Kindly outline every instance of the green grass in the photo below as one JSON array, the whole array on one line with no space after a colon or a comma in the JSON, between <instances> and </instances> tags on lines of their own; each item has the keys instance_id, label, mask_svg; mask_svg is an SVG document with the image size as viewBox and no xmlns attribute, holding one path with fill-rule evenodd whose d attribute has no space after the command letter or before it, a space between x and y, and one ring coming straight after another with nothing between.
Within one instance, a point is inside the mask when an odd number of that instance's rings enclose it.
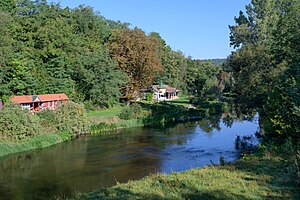
<instances>
[{"instance_id":1,"label":"green grass","mask_svg":"<svg viewBox=\"0 0 300 200\"><path fill-rule=\"evenodd\" d=\"M109 117L116 116L120 113L123 108L121 107L114 107L112 108L103 110L91 111L87 113L87 116L90 117Z\"/></svg>"},{"instance_id":2,"label":"green grass","mask_svg":"<svg viewBox=\"0 0 300 200\"><path fill-rule=\"evenodd\" d=\"M32 150L36 149L45 148L65 141L71 139L70 134L66 133L61 133L57 134L45 134L36 136L32 138L25 139L22 141L16 143L12 142L1 142L0 145L0 157L3 156L20 152Z\"/></svg>"},{"instance_id":3,"label":"green grass","mask_svg":"<svg viewBox=\"0 0 300 200\"><path fill-rule=\"evenodd\" d=\"M286 167L283 163L283 159L279 157L265 158L260 158L255 156L247 160L240 160L235 163L222 166L210 166L179 173L172 173L169 175L160 174L152 175L137 181L130 181L125 184L119 184L113 187L105 189L100 189L89 193L77 194L70 199L250 199L299 199L299 189L295 183L291 174L286 173Z\"/></svg>"},{"instance_id":4,"label":"green grass","mask_svg":"<svg viewBox=\"0 0 300 200\"><path fill-rule=\"evenodd\" d=\"M118 116L121 112L123 108L121 107L113 107L113 108L102 110L91 111L87 113L87 115L89 119L92 123L96 123L103 122L111 124L111 123L115 123L121 120L119 118Z\"/></svg>"},{"instance_id":5,"label":"green grass","mask_svg":"<svg viewBox=\"0 0 300 200\"><path fill-rule=\"evenodd\" d=\"M191 106L190 105L190 98L188 97L181 97L181 98L168 101L166 102L171 103L174 105Z\"/></svg>"},{"instance_id":6,"label":"green grass","mask_svg":"<svg viewBox=\"0 0 300 200\"><path fill-rule=\"evenodd\" d=\"M88 112L87 115L91 122L94 123L104 122L107 123L117 123L124 124L129 121L120 121L119 117L118 116L121 112L123 108L124 107L119 106L118 107L108 108L110 109L92 111ZM189 97L188 97L185 96L178 99L175 99L167 102L174 105L180 105L188 107L190 106ZM144 104L144 107L150 106L152 104L146 101L142 101L138 103ZM146 112L145 107L142 111L142 113L145 113Z\"/></svg>"},{"instance_id":7,"label":"green grass","mask_svg":"<svg viewBox=\"0 0 300 200\"><path fill-rule=\"evenodd\" d=\"M113 133L108 131L112 130L116 130L118 129L129 128L140 127L144 126L142 119L131 119L127 120L121 120L117 122L113 123L110 124L101 122L99 123L93 124L91 127L91 134L94 135L100 135L98 134L105 135Z\"/></svg>"},{"instance_id":8,"label":"green grass","mask_svg":"<svg viewBox=\"0 0 300 200\"><path fill-rule=\"evenodd\" d=\"M142 119L131 119L129 120L123 120L116 123L115 124L117 127L122 128L131 128L144 126L143 121L142 123Z\"/></svg>"},{"instance_id":9,"label":"green grass","mask_svg":"<svg viewBox=\"0 0 300 200\"><path fill-rule=\"evenodd\" d=\"M193 104L191 103L190 102L190 97L184 96L182 97L181 97L178 99L171 100L169 101L165 101L168 102L170 104L178 106L183 106L187 108L195 108Z\"/></svg>"}]
</instances>

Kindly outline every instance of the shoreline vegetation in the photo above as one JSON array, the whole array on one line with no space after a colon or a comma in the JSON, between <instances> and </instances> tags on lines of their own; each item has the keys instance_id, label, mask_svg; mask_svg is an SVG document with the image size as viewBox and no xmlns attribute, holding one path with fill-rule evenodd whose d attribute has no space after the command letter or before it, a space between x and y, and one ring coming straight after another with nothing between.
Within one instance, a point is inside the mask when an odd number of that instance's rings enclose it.
<instances>
[{"instance_id":1,"label":"shoreline vegetation","mask_svg":"<svg viewBox=\"0 0 300 200\"><path fill-rule=\"evenodd\" d=\"M12 154L37 149L45 148L71 139L78 136L83 135L88 133L89 125L88 119L86 115L86 112L83 106L73 102L69 102L60 106L55 111L47 110L33 115L30 111L21 109L19 105L11 104L6 105L0 113L0 158Z\"/></svg>"},{"instance_id":2,"label":"shoreline vegetation","mask_svg":"<svg viewBox=\"0 0 300 200\"><path fill-rule=\"evenodd\" d=\"M32 138L28 138L20 142L12 143L5 143L1 142L0 145L0 158L6 156L13 154L29 151L39 149L45 148L70 140L71 138L70 134L65 132L61 132L63 133L53 134L45 134L36 136Z\"/></svg>"},{"instance_id":3,"label":"shoreline vegetation","mask_svg":"<svg viewBox=\"0 0 300 200\"><path fill-rule=\"evenodd\" d=\"M0 113L2 116L2 140L0 140L0 157L31 150L45 148L71 139L83 135L89 134L93 135L100 134L106 135L112 133L108 131L126 128L143 127L165 128L178 123L186 121L205 117L212 113L220 113L227 109L227 105L219 102L213 102L214 106L207 107L206 109L194 109L187 96L179 99L166 102L154 103L143 101L138 103L134 103L130 106L118 106L104 110L97 110L86 112L83 106L72 102L60 107L55 111L46 111L33 115L15 105L10 105ZM33 131L35 135L30 135ZM26 122L25 118L29 119ZM8 127L7 123L11 124Z\"/></svg>"},{"instance_id":4,"label":"shoreline vegetation","mask_svg":"<svg viewBox=\"0 0 300 200\"><path fill-rule=\"evenodd\" d=\"M299 191L295 182L297 178L295 163L289 159L283 159L287 152L283 149L290 149L290 147L283 147L281 151L280 149L268 149L262 146L254 155L247 155L237 161L232 163L228 163L220 158L220 164L197 169L193 169L182 172L176 172L169 174L153 174L142 179L122 184L119 184L116 179L117 185L109 188L103 188L87 193L77 193L73 196L69 197L55 197L58 199L193 199L201 197L201 199L270 199L274 198L281 199L295 199L299 198ZM154 104L143 102L129 106L121 107L115 107L107 110L91 111L86 113L87 117L91 124L90 129L90 134L111 134L107 130L126 128L148 125L153 125L158 128L163 128L174 122L174 115L184 117L192 113L187 113L191 106L188 98L184 98L173 101ZM48 147L74 138L76 135L71 135L64 127L65 132L37 135L31 138L24 139L19 142L10 144L0 143L0 156L6 155L14 153ZM205 111L201 110L202 114L219 111L223 111L224 108L228 109L226 104L221 109L219 102L214 102L215 106ZM50 112L39 116L42 119L54 120ZM174 106L177 108L175 113L169 112L165 115L165 109L169 109ZM62 113L66 114L71 106L67 106ZM59 108L56 114L60 113L62 108ZM153 123L149 123L149 119L153 120ZM77 106L71 102L72 107ZM146 120L145 115L149 116ZM81 107L75 107L80 110ZM52 126L48 125L48 129ZM155 116L156 120L152 118Z\"/></svg>"},{"instance_id":5,"label":"shoreline vegetation","mask_svg":"<svg viewBox=\"0 0 300 200\"><path fill-rule=\"evenodd\" d=\"M84 193L78 193L70 197L57 197L57 199L299 199L299 189L296 184L294 171L287 171L287 160L283 159L283 155L277 152L265 151L260 150L260 152L253 155L247 156L233 163L227 163L216 166L209 166L189 170L181 172L173 172L170 174L153 174L142 179L120 184L116 179L117 185L112 187L99 189L92 192Z\"/></svg>"}]
</instances>

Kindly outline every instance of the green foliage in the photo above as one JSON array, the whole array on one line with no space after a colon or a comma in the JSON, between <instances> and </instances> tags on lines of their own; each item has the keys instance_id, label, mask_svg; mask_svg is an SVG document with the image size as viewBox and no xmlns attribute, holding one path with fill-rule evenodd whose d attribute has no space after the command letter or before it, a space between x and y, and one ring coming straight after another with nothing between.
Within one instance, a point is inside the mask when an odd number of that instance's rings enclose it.
<instances>
[{"instance_id":1,"label":"green foliage","mask_svg":"<svg viewBox=\"0 0 300 200\"><path fill-rule=\"evenodd\" d=\"M280 18L278 25L278 29L275 33L274 40L278 41L271 46L274 50L277 60L286 70L279 76L275 86L269 96L266 106L266 127L269 137L278 139L279 143L291 137L294 145L299 145L300 137L300 126L299 128L300 120L300 72L300 51L298 38L300 37L300 19L299 15L300 9L300 2L297 1L292 4L285 4L284 9L286 10L286 14Z\"/></svg>"},{"instance_id":2,"label":"green foliage","mask_svg":"<svg viewBox=\"0 0 300 200\"><path fill-rule=\"evenodd\" d=\"M114 124L108 124L104 122L99 122L101 123L93 124L91 125L90 130L90 134L95 135L101 133L105 131L112 130L116 129L118 127Z\"/></svg>"},{"instance_id":3,"label":"green foliage","mask_svg":"<svg viewBox=\"0 0 300 200\"><path fill-rule=\"evenodd\" d=\"M187 67L187 60L181 51L173 51L170 46L168 46L158 33L153 32L149 35L157 40L159 45L160 61L163 68L163 72L157 76L157 80L156 81L159 85L162 81L165 85L166 84L184 91L186 90L186 82L184 81L186 76Z\"/></svg>"},{"instance_id":4,"label":"green foliage","mask_svg":"<svg viewBox=\"0 0 300 200\"><path fill-rule=\"evenodd\" d=\"M300 51L299 47L300 29L300 19L299 15L300 9L300 1L294 0L268 0L264 1L252 1L246 8L246 15L240 11L240 16L235 18L236 26L230 26L231 33L230 37L231 43L234 47L241 47L227 59L226 69L233 73L234 81L234 90L237 96L236 100L239 105L239 110L246 113L253 112L254 109L259 112L265 128L267 139L276 140L280 143L284 141L291 136L295 142L300 140L299 135L300 131L299 127L300 121L299 109L300 105L299 96L300 81L299 74Z\"/></svg>"},{"instance_id":5,"label":"green foliage","mask_svg":"<svg viewBox=\"0 0 300 200\"><path fill-rule=\"evenodd\" d=\"M86 112L83 105L80 105L73 102L66 102L68 103L59 106L54 112L54 117L53 121L55 126L59 132L67 132L73 135L74 136L88 133L89 124L87 119Z\"/></svg>"},{"instance_id":6,"label":"green foliage","mask_svg":"<svg viewBox=\"0 0 300 200\"><path fill-rule=\"evenodd\" d=\"M286 172L286 166L283 160L285 158L275 155L271 158L257 156L253 156L246 160L241 160L232 164L226 164L223 166L210 166L178 173L172 173L168 175L164 174L155 174L136 181L130 181L124 184L118 184L114 187L98 189L89 193L75 194L71 199L177 199L202 199L206 200L215 199L264 199L268 198L273 199L299 199L299 188L295 183L292 175Z\"/></svg>"},{"instance_id":7,"label":"green foliage","mask_svg":"<svg viewBox=\"0 0 300 200\"><path fill-rule=\"evenodd\" d=\"M19 105L10 104L6 104L3 110L0 110L0 140L9 140L16 141L24 139L28 137L32 137L40 133L41 129L38 116L33 115L27 110L22 110Z\"/></svg>"},{"instance_id":8,"label":"green foliage","mask_svg":"<svg viewBox=\"0 0 300 200\"><path fill-rule=\"evenodd\" d=\"M234 90L237 96L236 101L241 105L241 109L245 109L262 108L265 103L270 90L270 86L275 82L274 80L283 70L282 66L275 66L273 55L268 52L264 46L256 45L257 46L249 45L239 50L229 57L228 61L235 81Z\"/></svg>"},{"instance_id":9,"label":"green foliage","mask_svg":"<svg viewBox=\"0 0 300 200\"><path fill-rule=\"evenodd\" d=\"M5 72L3 78L3 82L5 82L6 83L5 88L10 91L10 94L22 95L23 94L33 93L34 91L34 87L36 84L34 78L31 74L31 70L32 70L28 65L25 60L20 60L14 59L8 64L7 68L4 68Z\"/></svg>"},{"instance_id":10,"label":"green foliage","mask_svg":"<svg viewBox=\"0 0 300 200\"><path fill-rule=\"evenodd\" d=\"M207 114L220 114L225 112L228 111L228 103L219 101L203 101L199 98L192 98L191 101L192 104L196 105L198 110L202 110Z\"/></svg>"},{"instance_id":11,"label":"green foliage","mask_svg":"<svg viewBox=\"0 0 300 200\"><path fill-rule=\"evenodd\" d=\"M193 60L189 59L188 64L187 73L185 82L186 82L189 94L191 94L200 98L204 101L205 100L212 100L221 99L223 89L225 88L224 83L227 76L227 74L221 70L221 68L215 66L209 62L205 62L197 60Z\"/></svg>"},{"instance_id":12,"label":"green foliage","mask_svg":"<svg viewBox=\"0 0 300 200\"><path fill-rule=\"evenodd\" d=\"M144 126L148 127L163 128L173 125L178 121L182 121L187 120L191 117L199 117L203 116L204 113L202 111L191 108L191 109L181 105L177 105L165 102L159 102L161 103L156 103L151 105L148 109L150 113L149 115L144 117L143 120Z\"/></svg>"},{"instance_id":13,"label":"green foliage","mask_svg":"<svg viewBox=\"0 0 300 200\"><path fill-rule=\"evenodd\" d=\"M191 72L189 62L195 62L198 68L198 61L192 61L181 52L172 50L161 37L158 33L152 33L148 35L138 28L131 30L128 23L121 23L106 19L88 6L80 6L74 9L66 8L61 8L59 4L49 3L45 0L33 1L21 1L5 0L0 2L0 27L1 31L0 40L0 98L5 99L12 95L58 93L66 93L71 100L77 102L90 102L92 107L108 108L116 104L122 95L131 98L138 96L139 90L156 82L162 82L178 89L183 93L188 92L193 95L195 90L210 99L220 98L220 81L217 76L220 69L208 64L201 64L196 73Z\"/></svg>"},{"instance_id":14,"label":"green foliage","mask_svg":"<svg viewBox=\"0 0 300 200\"><path fill-rule=\"evenodd\" d=\"M120 28L125 29L128 25L106 19L93 11L91 7L80 6L72 10L68 8L63 9L57 4L48 4L45 0L37 1L26 1L18 2L5 0L0 2L0 9L4 8L4 12L0 11L0 26L1 30L0 41L0 98L8 96L26 94L65 93L73 100L78 102L89 101L97 106L108 107L115 103L120 96L119 88L128 80L121 71L116 69L117 65L111 58L104 44L107 40L110 34L112 28ZM15 12L10 12L10 8L15 5Z\"/></svg>"},{"instance_id":15,"label":"green foliage","mask_svg":"<svg viewBox=\"0 0 300 200\"><path fill-rule=\"evenodd\" d=\"M152 102L153 98L153 94L149 93L147 93L146 96L146 101L151 102Z\"/></svg>"},{"instance_id":16,"label":"green foliage","mask_svg":"<svg viewBox=\"0 0 300 200\"><path fill-rule=\"evenodd\" d=\"M0 5L0 11L12 12L16 7L16 0L1 0Z\"/></svg>"},{"instance_id":17,"label":"green foliage","mask_svg":"<svg viewBox=\"0 0 300 200\"><path fill-rule=\"evenodd\" d=\"M69 133L66 133L62 132L64 133L52 134L41 134L31 138L27 138L18 142L19 143L4 141L6 142L0 142L0 157L20 152L28 151L36 149L45 148L65 141L69 140L71 137Z\"/></svg>"},{"instance_id":18,"label":"green foliage","mask_svg":"<svg viewBox=\"0 0 300 200\"><path fill-rule=\"evenodd\" d=\"M266 119L265 128L270 138L276 138L280 141L292 137L294 144L298 144L300 140L300 126L299 128L300 120L300 91L299 87L300 83L300 77L299 75L296 77L287 79L275 88L268 100L266 106L267 115Z\"/></svg>"},{"instance_id":19,"label":"green foliage","mask_svg":"<svg viewBox=\"0 0 300 200\"><path fill-rule=\"evenodd\" d=\"M133 118L137 119L135 118L140 118L141 116L142 108L139 103L135 103L129 106L124 107L119 115L120 120L121 119L128 120Z\"/></svg>"},{"instance_id":20,"label":"green foliage","mask_svg":"<svg viewBox=\"0 0 300 200\"><path fill-rule=\"evenodd\" d=\"M86 112L82 105L71 102L65 104L58 107L55 111L47 110L41 112L37 114L33 114L27 110L22 110L19 105L9 104L5 104L4 109L0 111L0 140L8 141L11 140L16 141L21 140L43 134L54 134L60 132L64 132L69 133L70 136L74 136L87 133L88 132L89 124L86 114Z\"/></svg>"},{"instance_id":21,"label":"green foliage","mask_svg":"<svg viewBox=\"0 0 300 200\"><path fill-rule=\"evenodd\" d=\"M100 46L92 52L86 53L82 53L77 59L77 63L73 65L76 70L74 74L74 78L78 84L78 91L84 94L84 99L93 103L93 104L97 106L109 108L111 103L116 103L121 95L119 88L127 81L127 77L125 73L116 68L117 66L115 62L110 58L107 50L102 46Z\"/></svg>"}]
</instances>

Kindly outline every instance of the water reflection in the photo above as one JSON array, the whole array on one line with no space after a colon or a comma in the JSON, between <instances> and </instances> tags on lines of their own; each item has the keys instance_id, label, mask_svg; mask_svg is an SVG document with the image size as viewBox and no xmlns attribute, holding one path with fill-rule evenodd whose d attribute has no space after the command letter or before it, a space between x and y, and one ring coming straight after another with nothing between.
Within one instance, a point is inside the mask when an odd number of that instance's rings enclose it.
<instances>
[{"instance_id":1,"label":"water reflection","mask_svg":"<svg viewBox=\"0 0 300 200\"><path fill-rule=\"evenodd\" d=\"M110 136L96 136L84 137L52 147L46 149L13 155L0 160L0 197L3 199L40 199L59 194L69 195L76 191L85 192L101 187L106 187L114 185L118 182L126 182L130 179L139 179L151 173L161 172L168 173L172 171L181 171L210 164L210 160L217 164L220 155L224 156L226 161L230 161L237 158L234 142L236 135L249 135L254 133L258 130L258 125L257 121L236 121L220 120L220 115L195 122L179 124L171 128L163 130L147 129L142 128L123 130L119 130L119 134L114 134Z\"/></svg>"}]
</instances>

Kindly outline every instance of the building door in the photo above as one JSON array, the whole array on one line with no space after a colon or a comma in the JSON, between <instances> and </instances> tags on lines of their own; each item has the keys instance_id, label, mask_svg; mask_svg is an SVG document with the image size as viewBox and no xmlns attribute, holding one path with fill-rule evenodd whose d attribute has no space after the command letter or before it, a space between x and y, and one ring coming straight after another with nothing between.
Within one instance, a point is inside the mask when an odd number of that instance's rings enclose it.
<instances>
[{"instance_id":1,"label":"building door","mask_svg":"<svg viewBox=\"0 0 300 200\"><path fill-rule=\"evenodd\" d=\"M39 111L39 104L41 103L37 102L34 102L34 108L33 106L34 110L35 111Z\"/></svg>"}]
</instances>

